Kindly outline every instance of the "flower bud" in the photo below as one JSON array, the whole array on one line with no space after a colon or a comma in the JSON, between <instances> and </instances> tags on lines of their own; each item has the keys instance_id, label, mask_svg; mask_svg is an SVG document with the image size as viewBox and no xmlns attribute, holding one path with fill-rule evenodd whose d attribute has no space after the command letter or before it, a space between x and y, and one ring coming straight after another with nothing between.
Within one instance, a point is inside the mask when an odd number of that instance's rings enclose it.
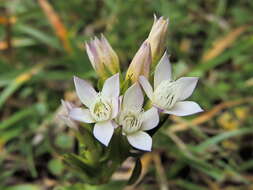
<instances>
[{"instance_id":1,"label":"flower bud","mask_svg":"<svg viewBox=\"0 0 253 190\"><path fill-rule=\"evenodd\" d=\"M62 113L58 115L61 120L69 127L74 129L78 129L78 127L77 123L70 118L69 114L72 109L76 107L72 104L73 103L67 101L61 100L61 101L63 108L63 113Z\"/></svg>"},{"instance_id":2,"label":"flower bud","mask_svg":"<svg viewBox=\"0 0 253 190\"><path fill-rule=\"evenodd\" d=\"M151 54L151 50L150 45L148 42L144 42L139 49L133 59L128 69L126 76L126 80L131 80L133 83L138 81L139 76L143 75L144 76L148 78L150 69L150 66L152 61Z\"/></svg>"},{"instance_id":3,"label":"flower bud","mask_svg":"<svg viewBox=\"0 0 253 190\"><path fill-rule=\"evenodd\" d=\"M167 33L167 31L169 20L164 18L165 17L160 17L158 20L155 14L154 16L154 22L148 37L146 41L150 43L152 55L153 64L156 64L159 59L160 61L160 59L164 52L166 47L166 42L165 44Z\"/></svg>"},{"instance_id":4,"label":"flower bud","mask_svg":"<svg viewBox=\"0 0 253 190\"><path fill-rule=\"evenodd\" d=\"M120 68L119 67L119 60L117 55L110 45L106 38L105 38L102 34L100 39L97 38L97 37L89 42L86 43L86 50L91 63L94 69L100 77L104 80L109 77L119 72Z\"/></svg>"}]
</instances>

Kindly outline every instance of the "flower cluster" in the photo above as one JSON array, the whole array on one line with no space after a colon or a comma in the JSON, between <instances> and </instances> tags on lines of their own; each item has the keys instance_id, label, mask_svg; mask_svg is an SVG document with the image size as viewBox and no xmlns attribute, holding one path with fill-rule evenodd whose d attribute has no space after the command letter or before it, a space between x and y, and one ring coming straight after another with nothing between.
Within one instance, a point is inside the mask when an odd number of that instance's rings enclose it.
<instances>
[{"instance_id":1,"label":"flower cluster","mask_svg":"<svg viewBox=\"0 0 253 190\"><path fill-rule=\"evenodd\" d=\"M99 78L97 87L93 87L89 82L74 75L74 82L76 93L83 106L79 107L67 101L62 100L62 105L65 109L65 114L60 115L60 118L70 127L74 130L79 143L79 150L78 154L69 153L65 155L64 160L72 169L78 170L85 176L85 180L92 184L99 184L104 183L109 180L112 174L128 156L133 156L131 147L141 151L151 151L152 147L152 135L163 125L167 118L165 114L170 114L178 116L185 116L197 113L203 111L199 105L194 101L184 101L191 96L197 84L198 77L183 77L173 81L172 70L168 55L166 51L165 43L167 34L168 20L161 17L158 20L155 16L153 25L149 35L143 43L132 60L126 72L121 72L119 58L103 34L100 39L96 37L85 44L86 50L91 63Z\"/></svg>"},{"instance_id":2,"label":"flower cluster","mask_svg":"<svg viewBox=\"0 0 253 190\"><path fill-rule=\"evenodd\" d=\"M134 57L126 73L125 82L119 79L123 77L119 67L119 60L117 55L103 35L102 34L101 39L96 38L86 44L86 50L93 67L99 76L104 82L102 89L100 91L96 91L89 82L74 76L74 82L77 95L84 106L85 107L76 107L71 103L63 101L62 104L67 109L67 114L61 117L71 126L76 126L76 122L93 123L93 134L96 139L106 146L108 146L116 128L120 128L121 133L134 148L145 151L151 151L152 143L152 139L148 132L159 125L159 118L164 114L170 114L178 116L184 116L193 114L203 111L196 102L190 101L185 101L193 92L199 79L195 77L183 77L173 81L171 70L171 66L168 55L165 49L164 41L166 37L168 20L162 17L158 19L155 17L153 26L149 35L140 48ZM149 75L153 64L154 72L153 79ZM144 91L149 101L144 101L144 95ZM148 81L153 81L153 85Z\"/></svg>"}]
</instances>

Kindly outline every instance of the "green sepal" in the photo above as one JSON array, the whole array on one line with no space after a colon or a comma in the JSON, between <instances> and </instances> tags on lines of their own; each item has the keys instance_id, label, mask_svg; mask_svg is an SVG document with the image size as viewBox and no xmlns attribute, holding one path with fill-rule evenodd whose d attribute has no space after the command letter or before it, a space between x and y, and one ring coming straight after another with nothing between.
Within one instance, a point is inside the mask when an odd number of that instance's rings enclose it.
<instances>
[{"instance_id":1,"label":"green sepal","mask_svg":"<svg viewBox=\"0 0 253 190\"><path fill-rule=\"evenodd\" d=\"M89 130L84 127L79 127L79 129L76 133L76 136L78 140L79 144L79 154L82 158L86 158L87 162L88 163L92 165L97 165L98 162L102 153L102 146L97 141Z\"/></svg>"},{"instance_id":2,"label":"green sepal","mask_svg":"<svg viewBox=\"0 0 253 190\"><path fill-rule=\"evenodd\" d=\"M126 79L122 84L120 88L121 95L122 94L124 94L128 88L129 88L131 84L131 80L130 79Z\"/></svg>"},{"instance_id":3,"label":"green sepal","mask_svg":"<svg viewBox=\"0 0 253 190\"><path fill-rule=\"evenodd\" d=\"M85 159L81 158L81 157L76 155L72 153L68 154L65 154L63 157L63 163L70 169L76 173L78 173L80 176L81 177L88 182L93 184L94 182L95 184L94 179L96 178L97 172L98 172L96 168L92 167L89 165L85 163Z\"/></svg>"}]
</instances>

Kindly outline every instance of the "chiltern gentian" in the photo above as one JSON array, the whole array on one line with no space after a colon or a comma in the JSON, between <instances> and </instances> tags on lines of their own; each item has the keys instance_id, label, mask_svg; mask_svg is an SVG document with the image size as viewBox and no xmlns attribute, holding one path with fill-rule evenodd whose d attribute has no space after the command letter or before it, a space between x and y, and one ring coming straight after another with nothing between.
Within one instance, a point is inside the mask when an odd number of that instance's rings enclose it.
<instances>
[{"instance_id":1,"label":"chiltern gentian","mask_svg":"<svg viewBox=\"0 0 253 190\"><path fill-rule=\"evenodd\" d=\"M74 81L76 90L78 96L81 101L88 109L79 108L75 108L71 109L69 115L71 119L79 121L86 123L95 123L93 133L96 139L97 139L106 146L108 145L113 134L115 125L113 119L117 117L119 110L119 95L120 91L119 82L119 74L116 74L106 80L104 84L103 88L101 92L96 92L94 88L87 82L77 77L74 77Z\"/></svg>"},{"instance_id":2,"label":"chiltern gentian","mask_svg":"<svg viewBox=\"0 0 253 190\"><path fill-rule=\"evenodd\" d=\"M136 83L130 87L126 92L123 98L121 109L118 120L119 123L122 127L122 132L127 138L130 144L134 147L141 150L147 151L151 151L152 143L152 139L146 131L154 128L158 125L159 121L159 117L157 109L154 107L144 112L142 108L144 100L142 91L139 85Z\"/></svg>"},{"instance_id":3,"label":"chiltern gentian","mask_svg":"<svg viewBox=\"0 0 253 190\"><path fill-rule=\"evenodd\" d=\"M167 53L165 52L159 63L156 67L154 75L154 90L146 78L143 76L139 77L139 81L147 95L152 102L153 106L158 108L161 112L178 116L184 116L194 114L203 111L197 103L192 101L182 101L190 97L193 92L196 86L198 79L197 77L182 77L175 81L172 80L171 71L171 67Z\"/></svg>"}]
</instances>

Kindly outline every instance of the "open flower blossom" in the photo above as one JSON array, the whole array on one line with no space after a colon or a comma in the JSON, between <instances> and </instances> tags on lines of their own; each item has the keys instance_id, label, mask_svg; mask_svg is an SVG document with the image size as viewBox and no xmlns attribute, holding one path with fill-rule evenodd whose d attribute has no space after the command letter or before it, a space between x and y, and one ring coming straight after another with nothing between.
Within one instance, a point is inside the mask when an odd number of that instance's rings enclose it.
<instances>
[{"instance_id":1,"label":"open flower blossom","mask_svg":"<svg viewBox=\"0 0 253 190\"><path fill-rule=\"evenodd\" d=\"M74 81L76 92L78 96L81 101L88 109L80 108L81 107L71 109L69 113L69 117L74 120L86 123L95 123L93 131L94 137L106 146L108 145L113 134L116 125L113 119L117 117L119 110L119 95L120 91L119 82L119 74L116 74L106 80L103 87L101 92L96 92L94 88L87 82L77 77L74 77Z\"/></svg>"},{"instance_id":2,"label":"open flower blossom","mask_svg":"<svg viewBox=\"0 0 253 190\"><path fill-rule=\"evenodd\" d=\"M88 42L85 44L87 53L91 63L94 69L97 73L102 79L105 79L109 77L114 74L118 73L120 69L119 68L119 59L116 53L112 48L108 41L107 40L104 36L105 35L101 35L101 37L99 40L96 36L92 41Z\"/></svg>"},{"instance_id":3,"label":"open flower blossom","mask_svg":"<svg viewBox=\"0 0 253 190\"><path fill-rule=\"evenodd\" d=\"M152 139L146 131L154 128L158 125L159 121L159 117L157 109L154 107L144 112L142 108L144 100L143 94L140 85L136 83L126 91L122 101L121 110L118 120L119 123L122 127L122 132L127 138L130 144L134 147L141 150L147 151L151 151L152 143Z\"/></svg>"},{"instance_id":4,"label":"open flower blossom","mask_svg":"<svg viewBox=\"0 0 253 190\"><path fill-rule=\"evenodd\" d=\"M203 111L197 103L192 101L183 101L191 96L196 86L198 79L197 77L182 77L175 81L172 80L171 68L171 64L169 62L169 58L166 52L165 52L159 63L156 67L154 75L154 90L146 78L143 76L140 77L139 81L147 95L152 102L153 106L158 108L161 112L178 116L184 116L194 114Z\"/></svg>"}]
</instances>

